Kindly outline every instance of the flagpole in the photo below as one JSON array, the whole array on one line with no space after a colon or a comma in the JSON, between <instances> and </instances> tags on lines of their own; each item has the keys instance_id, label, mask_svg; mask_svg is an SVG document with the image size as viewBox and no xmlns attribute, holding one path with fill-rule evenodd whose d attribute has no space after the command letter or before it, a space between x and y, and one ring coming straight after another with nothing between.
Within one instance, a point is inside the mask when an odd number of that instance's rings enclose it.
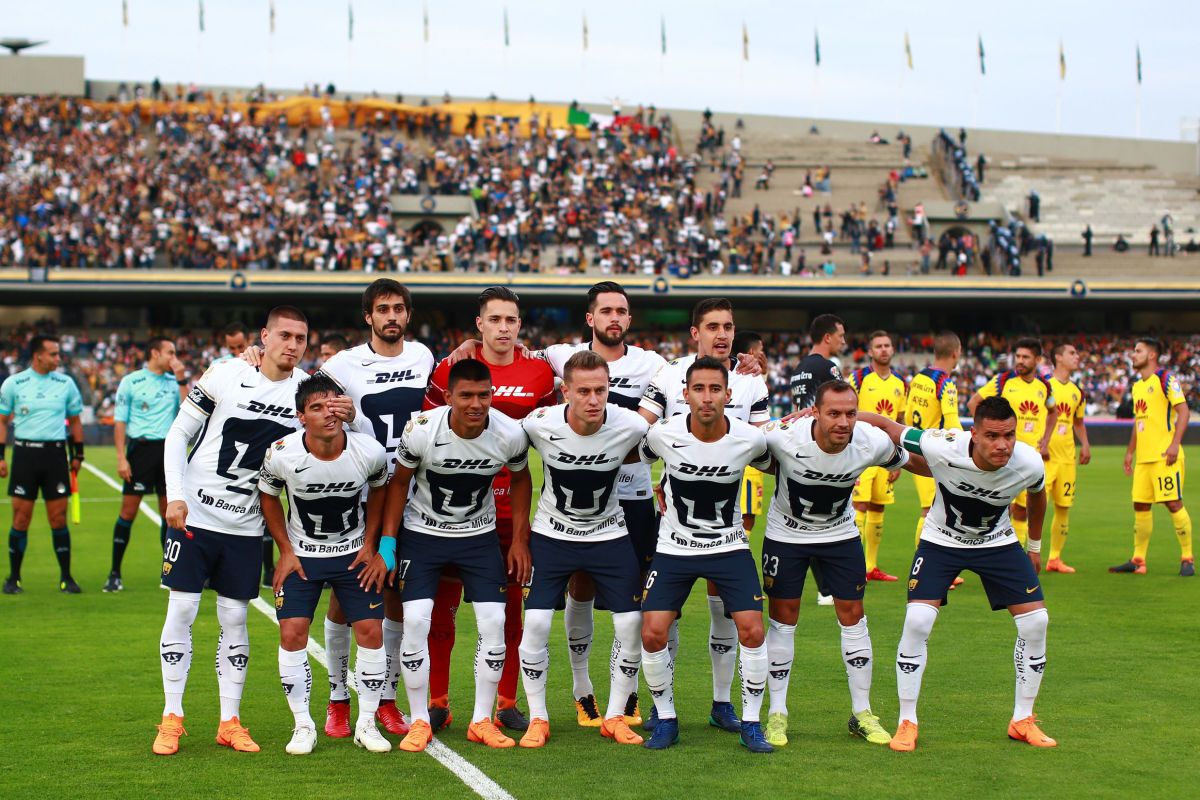
<instances>
[{"instance_id":1,"label":"flagpole","mask_svg":"<svg viewBox=\"0 0 1200 800\"><path fill-rule=\"evenodd\" d=\"M1140 80L1136 87L1135 96L1135 137L1140 139L1142 135L1141 128L1141 85Z\"/></svg>"},{"instance_id":2,"label":"flagpole","mask_svg":"<svg viewBox=\"0 0 1200 800\"><path fill-rule=\"evenodd\" d=\"M1063 81L1060 79L1057 85L1056 98L1056 111L1055 128L1056 134L1061 134L1062 99L1062 85Z\"/></svg>"},{"instance_id":3,"label":"flagpole","mask_svg":"<svg viewBox=\"0 0 1200 800\"><path fill-rule=\"evenodd\" d=\"M978 128L978 115L981 83L979 74L977 71L974 76L973 87L972 110L972 128Z\"/></svg>"}]
</instances>

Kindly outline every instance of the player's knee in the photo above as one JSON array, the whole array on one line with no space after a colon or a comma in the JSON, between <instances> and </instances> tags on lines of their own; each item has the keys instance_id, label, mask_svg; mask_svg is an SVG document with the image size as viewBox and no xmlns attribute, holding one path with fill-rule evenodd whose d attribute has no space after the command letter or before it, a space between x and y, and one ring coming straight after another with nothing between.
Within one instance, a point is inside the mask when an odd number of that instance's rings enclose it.
<instances>
[{"instance_id":1,"label":"player's knee","mask_svg":"<svg viewBox=\"0 0 1200 800\"><path fill-rule=\"evenodd\" d=\"M13 518L13 528L19 531L27 531L31 523L31 514L24 511L14 511Z\"/></svg>"},{"instance_id":2,"label":"player's knee","mask_svg":"<svg viewBox=\"0 0 1200 800\"><path fill-rule=\"evenodd\" d=\"M216 603L216 611L218 622L222 628L227 630L241 628L245 628L247 620L248 606L248 601L234 599L218 595Z\"/></svg>"},{"instance_id":3,"label":"player's knee","mask_svg":"<svg viewBox=\"0 0 1200 800\"><path fill-rule=\"evenodd\" d=\"M383 641L382 621L375 619L366 619L354 623L353 628L355 639L360 648L375 649L382 647Z\"/></svg>"},{"instance_id":4,"label":"player's knee","mask_svg":"<svg viewBox=\"0 0 1200 800\"><path fill-rule=\"evenodd\" d=\"M433 601L429 599L408 601L404 605L404 638L415 643L428 640L431 623L431 618L433 610Z\"/></svg>"},{"instance_id":5,"label":"player's knee","mask_svg":"<svg viewBox=\"0 0 1200 800\"><path fill-rule=\"evenodd\" d=\"M903 629L903 634L917 638L922 641L927 640L931 633L939 612L937 607L926 603L909 602L907 606Z\"/></svg>"},{"instance_id":6,"label":"player's knee","mask_svg":"<svg viewBox=\"0 0 1200 800\"><path fill-rule=\"evenodd\" d=\"M60 529L67 526L67 518L65 508L61 509L56 508L52 509L48 508L47 513L48 523L52 529Z\"/></svg>"},{"instance_id":7,"label":"player's knee","mask_svg":"<svg viewBox=\"0 0 1200 800\"><path fill-rule=\"evenodd\" d=\"M184 630L190 629L198 614L202 595L198 593L171 591L169 595L166 619L166 625L177 629Z\"/></svg>"},{"instance_id":8,"label":"player's knee","mask_svg":"<svg viewBox=\"0 0 1200 800\"><path fill-rule=\"evenodd\" d=\"M525 613L524 631L521 643L521 650L540 651L548 643L553 617L553 611L544 609L530 609Z\"/></svg>"},{"instance_id":9,"label":"player's knee","mask_svg":"<svg viewBox=\"0 0 1200 800\"><path fill-rule=\"evenodd\" d=\"M307 619L295 618L280 620L281 647L286 650L295 652L306 649L308 638Z\"/></svg>"},{"instance_id":10,"label":"player's knee","mask_svg":"<svg viewBox=\"0 0 1200 800\"><path fill-rule=\"evenodd\" d=\"M739 622L738 627L739 643L746 647L758 647L762 645L765 640L765 630L760 614L744 622Z\"/></svg>"},{"instance_id":11,"label":"player's knee","mask_svg":"<svg viewBox=\"0 0 1200 800\"><path fill-rule=\"evenodd\" d=\"M835 610L838 621L842 626L847 627L855 625L865 617L862 602L844 602L835 600Z\"/></svg>"},{"instance_id":12,"label":"player's knee","mask_svg":"<svg viewBox=\"0 0 1200 800\"><path fill-rule=\"evenodd\" d=\"M1049 618L1047 609L1043 607L1013 617L1021 638L1044 638L1048 630Z\"/></svg>"},{"instance_id":13,"label":"player's knee","mask_svg":"<svg viewBox=\"0 0 1200 800\"><path fill-rule=\"evenodd\" d=\"M636 646L640 648L640 642L639 631L641 627L641 612L633 611L613 614L613 621L614 631L617 637L627 648Z\"/></svg>"},{"instance_id":14,"label":"player's knee","mask_svg":"<svg viewBox=\"0 0 1200 800\"><path fill-rule=\"evenodd\" d=\"M641 635L641 639L643 651L648 652L658 652L664 650L667 646L667 635L666 631L660 632L643 628Z\"/></svg>"},{"instance_id":15,"label":"player's knee","mask_svg":"<svg viewBox=\"0 0 1200 800\"><path fill-rule=\"evenodd\" d=\"M503 639L505 627L505 604L501 603L478 602L473 604L479 636L486 640L495 641Z\"/></svg>"}]
</instances>

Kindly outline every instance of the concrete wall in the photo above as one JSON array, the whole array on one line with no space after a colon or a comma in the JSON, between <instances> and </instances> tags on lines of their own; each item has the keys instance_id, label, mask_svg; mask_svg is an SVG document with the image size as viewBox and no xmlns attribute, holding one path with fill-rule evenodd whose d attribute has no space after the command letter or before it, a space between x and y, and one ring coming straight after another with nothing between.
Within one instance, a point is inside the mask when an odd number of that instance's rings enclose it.
<instances>
[{"instance_id":1,"label":"concrete wall","mask_svg":"<svg viewBox=\"0 0 1200 800\"><path fill-rule=\"evenodd\" d=\"M11 95L29 94L34 95L52 95L83 96L85 91L84 58L80 56L43 56L27 55L0 56L0 94Z\"/></svg>"}]
</instances>

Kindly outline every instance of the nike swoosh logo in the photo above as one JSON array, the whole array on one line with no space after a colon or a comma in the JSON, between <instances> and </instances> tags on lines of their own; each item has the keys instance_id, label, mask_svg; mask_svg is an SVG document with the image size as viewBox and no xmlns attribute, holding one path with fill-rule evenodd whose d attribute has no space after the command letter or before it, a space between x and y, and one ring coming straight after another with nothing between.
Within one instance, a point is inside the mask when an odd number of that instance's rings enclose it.
<instances>
[{"instance_id":1,"label":"nike swoosh logo","mask_svg":"<svg viewBox=\"0 0 1200 800\"><path fill-rule=\"evenodd\" d=\"M451 442L439 442L435 441L434 444L435 447L439 447L448 445Z\"/></svg>"},{"instance_id":2,"label":"nike swoosh logo","mask_svg":"<svg viewBox=\"0 0 1200 800\"><path fill-rule=\"evenodd\" d=\"M369 604L369 608L372 609L378 608L383 603L372 603L374 604Z\"/></svg>"},{"instance_id":3,"label":"nike swoosh logo","mask_svg":"<svg viewBox=\"0 0 1200 800\"><path fill-rule=\"evenodd\" d=\"M863 591L865 588L865 583L864 585L860 585L856 586L856 591Z\"/></svg>"},{"instance_id":4,"label":"nike swoosh logo","mask_svg":"<svg viewBox=\"0 0 1200 800\"><path fill-rule=\"evenodd\" d=\"M365 367L372 366L373 362L362 362L361 366Z\"/></svg>"},{"instance_id":5,"label":"nike swoosh logo","mask_svg":"<svg viewBox=\"0 0 1200 800\"><path fill-rule=\"evenodd\" d=\"M803 459L811 457L810 455L803 454L799 453L795 453L795 458L799 459Z\"/></svg>"},{"instance_id":6,"label":"nike swoosh logo","mask_svg":"<svg viewBox=\"0 0 1200 800\"><path fill-rule=\"evenodd\" d=\"M845 652L846 657L847 656L852 656L858 653L867 652L866 649L860 649L855 651Z\"/></svg>"},{"instance_id":7,"label":"nike swoosh logo","mask_svg":"<svg viewBox=\"0 0 1200 800\"><path fill-rule=\"evenodd\" d=\"M1036 586L1031 588L1026 588L1025 591L1027 594L1031 594L1036 591L1040 587Z\"/></svg>"},{"instance_id":8,"label":"nike swoosh logo","mask_svg":"<svg viewBox=\"0 0 1200 800\"><path fill-rule=\"evenodd\" d=\"M248 647L248 644L232 644L228 646L230 650L235 650L239 648L243 648Z\"/></svg>"},{"instance_id":9,"label":"nike swoosh logo","mask_svg":"<svg viewBox=\"0 0 1200 800\"><path fill-rule=\"evenodd\" d=\"M566 436L561 436L549 435L549 441L561 441L566 439Z\"/></svg>"},{"instance_id":10,"label":"nike swoosh logo","mask_svg":"<svg viewBox=\"0 0 1200 800\"><path fill-rule=\"evenodd\" d=\"M255 388L254 385L249 385L242 383L239 385L243 388Z\"/></svg>"},{"instance_id":11,"label":"nike swoosh logo","mask_svg":"<svg viewBox=\"0 0 1200 800\"><path fill-rule=\"evenodd\" d=\"M673 443L671 444L672 448L673 448L677 449L689 446L687 443L681 444Z\"/></svg>"},{"instance_id":12,"label":"nike swoosh logo","mask_svg":"<svg viewBox=\"0 0 1200 800\"><path fill-rule=\"evenodd\" d=\"M902 653L900 653L898 657L902 659L914 659L918 657L917 655L906 655Z\"/></svg>"},{"instance_id":13,"label":"nike swoosh logo","mask_svg":"<svg viewBox=\"0 0 1200 800\"><path fill-rule=\"evenodd\" d=\"M754 601L757 602L761 601L765 598L764 597L763 595L755 595L754 597Z\"/></svg>"},{"instance_id":14,"label":"nike swoosh logo","mask_svg":"<svg viewBox=\"0 0 1200 800\"><path fill-rule=\"evenodd\" d=\"M788 666L788 662L775 662L771 661L771 666L776 667Z\"/></svg>"},{"instance_id":15,"label":"nike swoosh logo","mask_svg":"<svg viewBox=\"0 0 1200 800\"><path fill-rule=\"evenodd\" d=\"M294 471L297 475L298 474L310 468L311 468L312 464L308 466L302 467L296 467Z\"/></svg>"}]
</instances>

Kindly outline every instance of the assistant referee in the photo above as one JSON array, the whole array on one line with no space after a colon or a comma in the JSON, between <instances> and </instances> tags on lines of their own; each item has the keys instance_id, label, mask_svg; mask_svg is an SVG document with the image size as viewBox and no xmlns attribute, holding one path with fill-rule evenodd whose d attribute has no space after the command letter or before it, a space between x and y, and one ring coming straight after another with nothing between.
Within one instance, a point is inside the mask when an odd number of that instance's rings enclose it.
<instances>
[{"instance_id":1,"label":"assistant referee","mask_svg":"<svg viewBox=\"0 0 1200 800\"><path fill-rule=\"evenodd\" d=\"M48 336L35 336L30 341L31 367L5 381L0 388L0 478L10 477L8 493L12 498L13 519L9 537L10 574L3 584L3 594L18 594L23 591L20 571L27 544L28 529L39 490L44 498L55 551L60 567L60 592L75 594L82 592L70 573L70 533L66 522L72 472L77 472L84 459L83 431L81 422L82 400L75 382L67 375L57 372L61 357L58 339ZM11 477L5 453L10 419L14 422L14 434ZM70 440L66 438L66 426L70 431Z\"/></svg>"}]
</instances>

